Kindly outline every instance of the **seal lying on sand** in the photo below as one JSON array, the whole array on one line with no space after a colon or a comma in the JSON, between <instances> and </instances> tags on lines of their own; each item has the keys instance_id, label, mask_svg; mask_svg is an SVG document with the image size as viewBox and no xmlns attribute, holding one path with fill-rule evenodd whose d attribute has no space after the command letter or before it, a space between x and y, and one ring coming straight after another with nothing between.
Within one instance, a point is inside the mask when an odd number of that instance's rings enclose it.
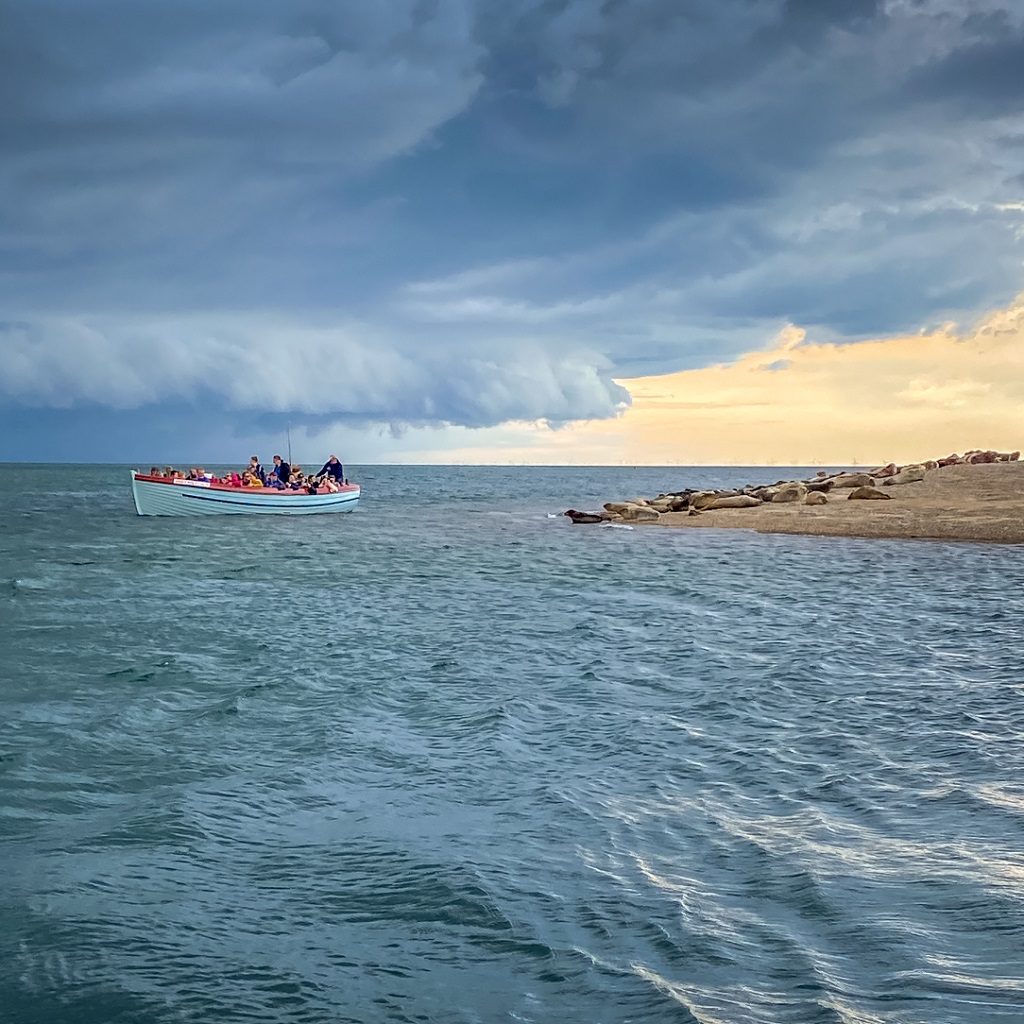
<instances>
[{"instance_id":1,"label":"seal lying on sand","mask_svg":"<svg viewBox=\"0 0 1024 1024\"><path fill-rule=\"evenodd\" d=\"M594 524L606 521L608 517L595 513L583 512L573 509L569 509L562 514L570 519L574 524Z\"/></svg>"}]
</instances>

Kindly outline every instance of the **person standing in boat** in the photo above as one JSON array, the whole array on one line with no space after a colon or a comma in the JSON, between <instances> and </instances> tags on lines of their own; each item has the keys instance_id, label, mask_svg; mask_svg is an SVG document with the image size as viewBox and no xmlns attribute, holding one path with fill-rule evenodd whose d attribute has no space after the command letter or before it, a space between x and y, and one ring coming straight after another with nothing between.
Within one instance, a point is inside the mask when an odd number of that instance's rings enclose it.
<instances>
[{"instance_id":1,"label":"person standing in boat","mask_svg":"<svg viewBox=\"0 0 1024 1024\"><path fill-rule=\"evenodd\" d=\"M332 454L322 468L316 475L317 479L321 479L325 477L331 477L339 484L344 484L344 468L342 463L338 460L337 456Z\"/></svg>"},{"instance_id":2,"label":"person standing in boat","mask_svg":"<svg viewBox=\"0 0 1024 1024\"><path fill-rule=\"evenodd\" d=\"M272 485L280 489L288 488L291 471L289 463L283 460L280 455L273 455L273 468L270 475L270 480L275 481Z\"/></svg>"},{"instance_id":3,"label":"person standing in boat","mask_svg":"<svg viewBox=\"0 0 1024 1024\"><path fill-rule=\"evenodd\" d=\"M247 471L259 479L261 484L264 484L266 480L266 475L257 455L251 456L249 465Z\"/></svg>"}]
</instances>

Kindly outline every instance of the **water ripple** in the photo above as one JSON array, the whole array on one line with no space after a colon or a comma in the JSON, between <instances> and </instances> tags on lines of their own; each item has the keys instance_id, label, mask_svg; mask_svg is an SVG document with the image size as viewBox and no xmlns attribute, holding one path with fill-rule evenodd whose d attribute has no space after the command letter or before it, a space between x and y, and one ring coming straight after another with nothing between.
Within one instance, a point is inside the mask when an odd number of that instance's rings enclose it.
<instances>
[{"instance_id":1,"label":"water ripple","mask_svg":"<svg viewBox=\"0 0 1024 1024\"><path fill-rule=\"evenodd\" d=\"M545 514L568 503L588 508L603 494L663 490L665 471L367 470L367 507L346 520L187 523L136 519L127 507L122 470L67 470L67 492L55 494L51 469L21 488L0 537L0 611L6 634L0 741L0 831L5 863L0 970L6 1012L20 1024L215 1021L699 1022L703 1024L977 1024L1021 1019L1024 934L1024 681L1019 658L1024 558L1016 549L688 532L584 530ZM85 488L81 473L100 474L100 489ZM49 511L74 495L76 513Z\"/></svg>"}]
</instances>

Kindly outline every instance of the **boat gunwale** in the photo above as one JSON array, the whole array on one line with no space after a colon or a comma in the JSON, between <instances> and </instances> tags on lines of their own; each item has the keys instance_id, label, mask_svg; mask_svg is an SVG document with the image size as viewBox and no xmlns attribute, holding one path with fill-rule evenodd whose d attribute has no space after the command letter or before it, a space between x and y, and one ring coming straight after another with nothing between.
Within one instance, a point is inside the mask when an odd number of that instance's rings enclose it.
<instances>
[{"instance_id":1,"label":"boat gunwale","mask_svg":"<svg viewBox=\"0 0 1024 1024\"><path fill-rule=\"evenodd\" d=\"M204 491L208 490L232 494L246 494L257 498L284 499L299 497L329 497L344 494L358 494L361 489L359 484L343 484L335 491L317 489L314 494L305 489L281 489L270 487L261 487L257 488L204 481L198 481L178 478L155 477L132 470L132 477L135 482L191 488Z\"/></svg>"}]
</instances>

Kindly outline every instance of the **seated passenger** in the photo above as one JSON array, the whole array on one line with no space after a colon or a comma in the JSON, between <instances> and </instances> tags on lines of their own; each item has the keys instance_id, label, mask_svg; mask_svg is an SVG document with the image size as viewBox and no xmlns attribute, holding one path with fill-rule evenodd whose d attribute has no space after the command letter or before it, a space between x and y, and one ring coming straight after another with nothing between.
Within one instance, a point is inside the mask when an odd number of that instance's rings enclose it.
<instances>
[{"instance_id":1,"label":"seated passenger","mask_svg":"<svg viewBox=\"0 0 1024 1024\"><path fill-rule=\"evenodd\" d=\"M262 488L263 484L259 477L247 470L243 475L243 482L244 486L252 488Z\"/></svg>"},{"instance_id":2,"label":"seated passenger","mask_svg":"<svg viewBox=\"0 0 1024 1024\"><path fill-rule=\"evenodd\" d=\"M159 468L155 466L152 466L149 475L155 478L162 478L163 474Z\"/></svg>"},{"instance_id":3,"label":"seated passenger","mask_svg":"<svg viewBox=\"0 0 1024 1024\"><path fill-rule=\"evenodd\" d=\"M234 487L241 487L243 484L242 477L235 471L230 471L223 477L223 482L228 485Z\"/></svg>"}]
</instances>

